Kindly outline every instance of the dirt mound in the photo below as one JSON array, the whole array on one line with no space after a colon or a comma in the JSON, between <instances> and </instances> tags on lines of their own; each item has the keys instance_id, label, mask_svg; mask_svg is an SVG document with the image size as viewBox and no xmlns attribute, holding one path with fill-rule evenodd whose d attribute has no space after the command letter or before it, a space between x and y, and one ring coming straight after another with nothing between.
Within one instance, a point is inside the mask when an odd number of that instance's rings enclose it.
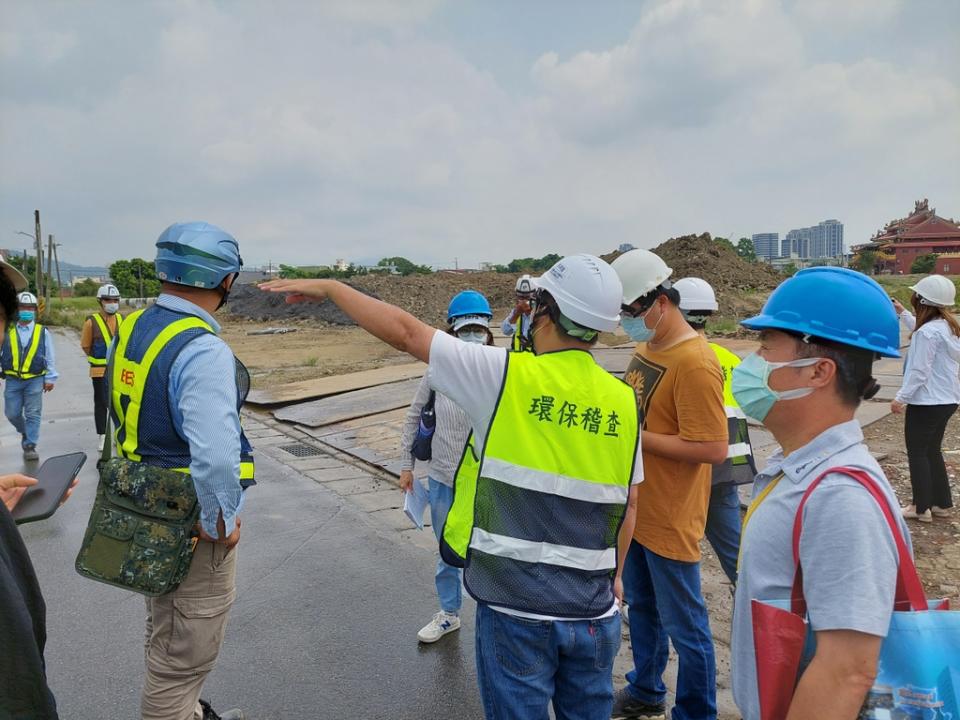
<instances>
[{"instance_id":1,"label":"dirt mound","mask_svg":"<svg viewBox=\"0 0 960 720\"><path fill-rule=\"evenodd\" d=\"M481 292L488 298L495 313L495 322L499 324L500 315L513 306L515 281L519 275L489 272L479 273L455 273L440 272L427 275L396 276L378 275L354 276L348 283L365 293L406 310L425 322L438 327L445 325L448 302L460 290L472 289ZM283 295L263 292L252 285L241 285L232 291L226 310L235 317L259 321L286 320L305 320L340 325L354 325L352 321L334 305L328 301L321 304L311 303L286 304Z\"/></svg>"},{"instance_id":2,"label":"dirt mound","mask_svg":"<svg viewBox=\"0 0 960 720\"><path fill-rule=\"evenodd\" d=\"M313 320L336 325L353 325L356 324L335 305L327 300L320 304L311 302L291 304L286 304L284 294L269 293L260 290L254 285L238 285L231 291L229 301L225 308L227 312L235 317L258 321L287 320Z\"/></svg>"},{"instance_id":3,"label":"dirt mound","mask_svg":"<svg viewBox=\"0 0 960 720\"><path fill-rule=\"evenodd\" d=\"M352 284L387 302L403 308L425 322L438 327L446 324L448 302L458 292L469 289L475 290L486 296L495 313L494 321L498 324L501 318L498 314L513 306L515 282L519 274L487 272L477 273L461 273L437 272L427 275L394 276L376 275L357 276L351 279Z\"/></svg>"},{"instance_id":4,"label":"dirt mound","mask_svg":"<svg viewBox=\"0 0 960 720\"><path fill-rule=\"evenodd\" d=\"M676 280L685 277L699 277L708 281L716 292L721 314L731 316L739 316L747 309L754 309L757 294L766 295L783 280L784 276L771 266L762 262L750 263L739 257L735 251L723 244L715 242L709 233L671 238L652 250L673 269L672 279ZM614 252L602 257L611 263L620 253Z\"/></svg>"}]
</instances>

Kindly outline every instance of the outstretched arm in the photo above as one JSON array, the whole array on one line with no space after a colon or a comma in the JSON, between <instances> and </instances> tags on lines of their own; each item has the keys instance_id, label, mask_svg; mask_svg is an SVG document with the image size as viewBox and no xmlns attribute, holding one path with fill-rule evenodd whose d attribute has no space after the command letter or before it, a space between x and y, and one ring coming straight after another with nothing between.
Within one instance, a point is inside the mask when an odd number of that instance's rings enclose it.
<instances>
[{"instance_id":1,"label":"outstretched arm","mask_svg":"<svg viewBox=\"0 0 960 720\"><path fill-rule=\"evenodd\" d=\"M361 327L371 334L395 348L407 353L424 362L428 362L431 342L436 331L404 310L366 295L339 281L319 279L315 280L277 280L268 282L259 286L263 291L287 293L287 302L322 301L328 299L335 304Z\"/></svg>"}]
</instances>

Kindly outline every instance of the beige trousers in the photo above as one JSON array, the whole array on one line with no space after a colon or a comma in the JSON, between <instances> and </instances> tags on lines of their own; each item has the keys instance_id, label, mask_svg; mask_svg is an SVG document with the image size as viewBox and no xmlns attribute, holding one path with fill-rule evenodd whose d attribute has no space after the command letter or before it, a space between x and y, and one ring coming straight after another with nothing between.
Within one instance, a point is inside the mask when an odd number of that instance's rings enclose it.
<instances>
[{"instance_id":1,"label":"beige trousers","mask_svg":"<svg viewBox=\"0 0 960 720\"><path fill-rule=\"evenodd\" d=\"M146 620L145 653L146 674L141 706L142 720L203 720L199 700L203 682L214 665L223 641L229 610L235 599L235 583L238 545L228 551L223 545L199 540L187 576L175 590L165 595L146 599L147 616Z\"/></svg>"}]
</instances>

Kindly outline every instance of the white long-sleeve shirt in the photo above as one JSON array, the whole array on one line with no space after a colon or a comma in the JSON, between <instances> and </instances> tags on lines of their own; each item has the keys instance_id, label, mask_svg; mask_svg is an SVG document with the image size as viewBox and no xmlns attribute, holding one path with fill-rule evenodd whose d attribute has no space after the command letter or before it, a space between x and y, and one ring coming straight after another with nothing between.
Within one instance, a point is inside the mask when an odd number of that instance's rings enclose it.
<instances>
[{"instance_id":1,"label":"white long-sleeve shirt","mask_svg":"<svg viewBox=\"0 0 960 720\"><path fill-rule=\"evenodd\" d=\"M915 405L937 405L960 404L960 338L954 335L946 320L938 319L926 323L913 333L905 365L902 385L896 396L898 402ZM901 320L910 330L916 326L915 316L905 310L901 315Z\"/></svg>"}]
</instances>

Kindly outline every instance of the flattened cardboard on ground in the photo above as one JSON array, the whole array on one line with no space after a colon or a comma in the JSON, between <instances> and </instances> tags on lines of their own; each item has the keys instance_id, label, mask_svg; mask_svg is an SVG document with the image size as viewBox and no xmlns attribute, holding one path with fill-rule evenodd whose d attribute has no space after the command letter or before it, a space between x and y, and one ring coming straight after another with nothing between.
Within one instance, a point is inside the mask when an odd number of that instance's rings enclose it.
<instances>
[{"instance_id":1,"label":"flattened cardboard on ground","mask_svg":"<svg viewBox=\"0 0 960 720\"><path fill-rule=\"evenodd\" d=\"M419 377L399 382L383 384L312 401L289 406L273 411L273 415L279 420L296 423L314 428L403 407L409 404L416 391L420 381Z\"/></svg>"},{"instance_id":2,"label":"flattened cardboard on ground","mask_svg":"<svg viewBox=\"0 0 960 720\"><path fill-rule=\"evenodd\" d=\"M247 402L255 405L272 406L318 399L384 384L422 377L426 369L425 363L416 362L390 366L341 375L320 378L282 385L268 390L253 390L248 395Z\"/></svg>"}]
</instances>

